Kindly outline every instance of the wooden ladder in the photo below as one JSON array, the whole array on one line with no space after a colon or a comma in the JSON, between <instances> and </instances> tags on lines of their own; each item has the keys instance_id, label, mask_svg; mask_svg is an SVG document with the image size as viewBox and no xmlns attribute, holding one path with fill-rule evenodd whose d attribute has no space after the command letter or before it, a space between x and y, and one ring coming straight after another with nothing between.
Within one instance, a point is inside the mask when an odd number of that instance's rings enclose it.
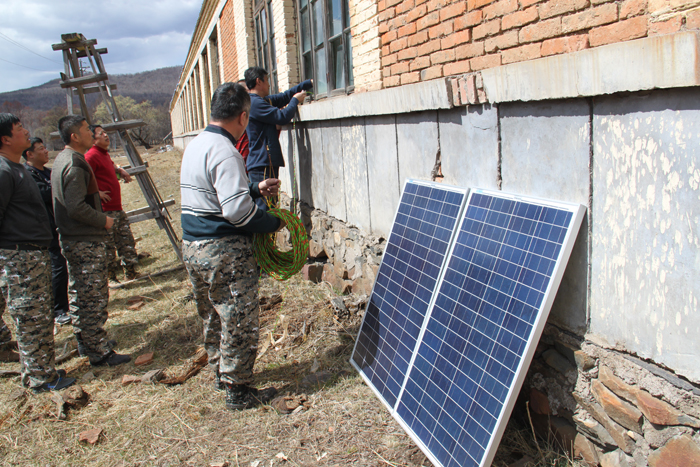
<instances>
[{"instance_id":1,"label":"wooden ladder","mask_svg":"<svg viewBox=\"0 0 700 467\"><path fill-rule=\"evenodd\" d=\"M66 89L68 113L73 115L73 91L77 93L81 112L89 124L93 124L84 95L99 92L110 116L112 123L102 125L104 131L117 134L120 142L126 153L130 166L124 169L136 179L149 206L126 213L131 224L149 219L155 219L160 229L165 230L178 258L182 261L180 241L170 222L170 215L166 207L176 204L173 199L163 201L148 171L148 164L143 161L127 130L148 124L140 120L123 120L119 112L112 91L116 90L116 85L110 83L101 56L107 52L107 48L95 49L96 39L87 40L81 33L61 34L61 43L51 45L54 51L62 50L64 61L65 73L61 73L61 87ZM88 58L92 74L84 74L79 62L79 58Z\"/></svg>"}]
</instances>

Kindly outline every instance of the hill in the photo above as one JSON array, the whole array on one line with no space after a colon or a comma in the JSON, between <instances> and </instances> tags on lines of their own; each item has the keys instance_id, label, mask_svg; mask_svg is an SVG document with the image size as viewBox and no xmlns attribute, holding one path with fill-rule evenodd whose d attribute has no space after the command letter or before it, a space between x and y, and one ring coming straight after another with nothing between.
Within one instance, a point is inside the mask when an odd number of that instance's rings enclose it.
<instances>
[{"instance_id":1,"label":"hill","mask_svg":"<svg viewBox=\"0 0 700 467\"><path fill-rule=\"evenodd\" d=\"M154 107L168 106L178 81L182 68L181 66L174 66L133 74L118 74L110 75L110 84L117 84L116 94L131 97L137 102L147 100L151 101ZM57 78L41 85L15 91L0 93L0 107L5 103L17 102L26 107L41 111L46 111L58 106L66 106L65 90L59 86L59 79ZM93 108L96 101L101 101L99 94L90 94L88 98L88 105Z\"/></svg>"}]
</instances>

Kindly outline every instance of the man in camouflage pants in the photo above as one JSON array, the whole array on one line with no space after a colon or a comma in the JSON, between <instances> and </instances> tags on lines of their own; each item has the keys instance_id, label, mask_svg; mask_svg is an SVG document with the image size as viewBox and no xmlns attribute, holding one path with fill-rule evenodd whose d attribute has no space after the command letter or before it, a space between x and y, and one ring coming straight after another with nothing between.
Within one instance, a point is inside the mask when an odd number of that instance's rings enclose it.
<instances>
[{"instance_id":1,"label":"man in camouflage pants","mask_svg":"<svg viewBox=\"0 0 700 467\"><path fill-rule=\"evenodd\" d=\"M198 312L204 323L204 339L210 365L216 376L217 389L226 389L226 407L232 410L242 410L270 400L277 391L273 388L258 390L251 386L255 359L257 354L259 301L258 296L258 270L253 254L252 232L273 232L284 226L280 220L257 208L253 197L277 195L280 180L268 179L254 185L249 182L242 157L235 148L236 139L241 137L247 125L250 100L246 89L238 84L224 83L214 93L211 104L211 123L187 147L183 156L181 175L183 244L183 258L193 286Z\"/></svg>"},{"instance_id":2,"label":"man in camouflage pants","mask_svg":"<svg viewBox=\"0 0 700 467\"><path fill-rule=\"evenodd\" d=\"M100 194L102 208L106 215L114 219L114 223L108 236L106 252L108 256L109 279L117 281L117 272L124 269L126 279L132 279L137 276L136 269L138 262L138 255L136 251L134 238L130 228L128 219L122 207L121 200L121 191L118 176L128 184L131 180L131 176L123 169L115 165L108 151L111 139L100 125L90 125L96 143L85 153L85 159L90 165L95 176Z\"/></svg>"},{"instance_id":3,"label":"man in camouflage pants","mask_svg":"<svg viewBox=\"0 0 700 467\"><path fill-rule=\"evenodd\" d=\"M76 379L65 377L65 371L55 370L50 262L48 250L52 237L49 220L39 189L20 160L23 151L29 147L29 133L13 114L0 113L0 240L0 315L6 305L16 326L22 384L37 392L62 389L74 383ZM3 322L0 337L6 345L12 337Z\"/></svg>"},{"instance_id":4,"label":"man in camouflage pants","mask_svg":"<svg viewBox=\"0 0 700 467\"><path fill-rule=\"evenodd\" d=\"M115 342L108 339L104 326L108 317L107 308L109 295L108 288L106 244L109 229L113 226L113 219L102 212L96 180L89 165L82 154L93 145L93 137L83 116L72 115L61 118L58 123L59 132L66 147L57 157L54 163L51 177L54 213L62 250L68 264L70 299L70 314L80 354L87 356L93 366L113 366L129 362L131 357L113 352Z\"/></svg>"}]
</instances>

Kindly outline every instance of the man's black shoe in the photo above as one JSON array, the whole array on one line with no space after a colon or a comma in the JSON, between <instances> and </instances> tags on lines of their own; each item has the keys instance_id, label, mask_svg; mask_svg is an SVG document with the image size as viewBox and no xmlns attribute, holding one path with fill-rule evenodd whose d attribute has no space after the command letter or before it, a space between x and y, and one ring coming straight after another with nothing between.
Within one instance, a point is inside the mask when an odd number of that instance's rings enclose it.
<instances>
[{"instance_id":1,"label":"man's black shoe","mask_svg":"<svg viewBox=\"0 0 700 467\"><path fill-rule=\"evenodd\" d=\"M53 390L57 391L73 385L77 379L70 377L65 377L65 370L57 370L58 376L54 381L45 383L40 386L32 388L33 393L40 393Z\"/></svg>"},{"instance_id":2,"label":"man's black shoe","mask_svg":"<svg viewBox=\"0 0 700 467\"><path fill-rule=\"evenodd\" d=\"M91 366L109 366L111 367L130 362L131 360L131 356L118 354L112 351L100 360L96 362L91 362Z\"/></svg>"},{"instance_id":3,"label":"man's black shoe","mask_svg":"<svg viewBox=\"0 0 700 467\"><path fill-rule=\"evenodd\" d=\"M77 348L79 356L83 357L87 356L87 351L82 340L81 334L77 333L74 335L76 336L77 344ZM117 341L115 340L108 340L108 344L113 348L117 346Z\"/></svg>"},{"instance_id":4,"label":"man's black shoe","mask_svg":"<svg viewBox=\"0 0 700 467\"><path fill-rule=\"evenodd\" d=\"M255 407L269 403L278 392L273 386L262 390L243 385L226 384L226 396L225 401L226 407L230 410L242 410Z\"/></svg>"},{"instance_id":5,"label":"man's black shoe","mask_svg":"<svg viewBox=\"0 0 700 467\"><path fill-rule=\"evenodd\" d=\"M221 381L218 371L215 375L214 382L215 390L220 391L226 389L226 384Z\"/></svg>"},{"instance_id":6,"label":"man's black shoe","mask_svg":"<svg viewBox=\"0 0 700 467\"><path fill-rule=\"evenodd\" d=\"M71 318L66 312L55 317L55 323L59 325L63 325L70 324L71 322Z\"/></svg>"}]
</instances>

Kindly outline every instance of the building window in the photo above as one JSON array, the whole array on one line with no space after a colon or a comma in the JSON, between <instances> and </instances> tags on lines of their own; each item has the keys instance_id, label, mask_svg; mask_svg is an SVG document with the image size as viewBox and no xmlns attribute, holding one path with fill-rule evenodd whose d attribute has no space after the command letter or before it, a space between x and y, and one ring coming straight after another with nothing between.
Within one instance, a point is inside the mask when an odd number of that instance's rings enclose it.
<instances>
[{"instance_id":1,"label":"building window","mask_svg":"<svg viewBox=\"0 0 700 467\"><path fill-rule=\"evenodd\" d=\"M354 85L352 65L352 52L348 0L300 0L299 5L301 55L303 79L313 79L316 97L324 97L336 94L344 94L352 90Z\"/></svg>"},{"instance_id":2,"label":"building window","mask_svg":"<svg viewBox=\"0 0 700 467\"><path fill-rule=\"evenodd\" d=\"M274 36L274 23L272 15L272 0L255 0L255 13L254 17L257 65L268 71L270 87L270 93L274 94L278 92L278 84L277 65L275 53Z\"/></svg>"}]
</instances>

